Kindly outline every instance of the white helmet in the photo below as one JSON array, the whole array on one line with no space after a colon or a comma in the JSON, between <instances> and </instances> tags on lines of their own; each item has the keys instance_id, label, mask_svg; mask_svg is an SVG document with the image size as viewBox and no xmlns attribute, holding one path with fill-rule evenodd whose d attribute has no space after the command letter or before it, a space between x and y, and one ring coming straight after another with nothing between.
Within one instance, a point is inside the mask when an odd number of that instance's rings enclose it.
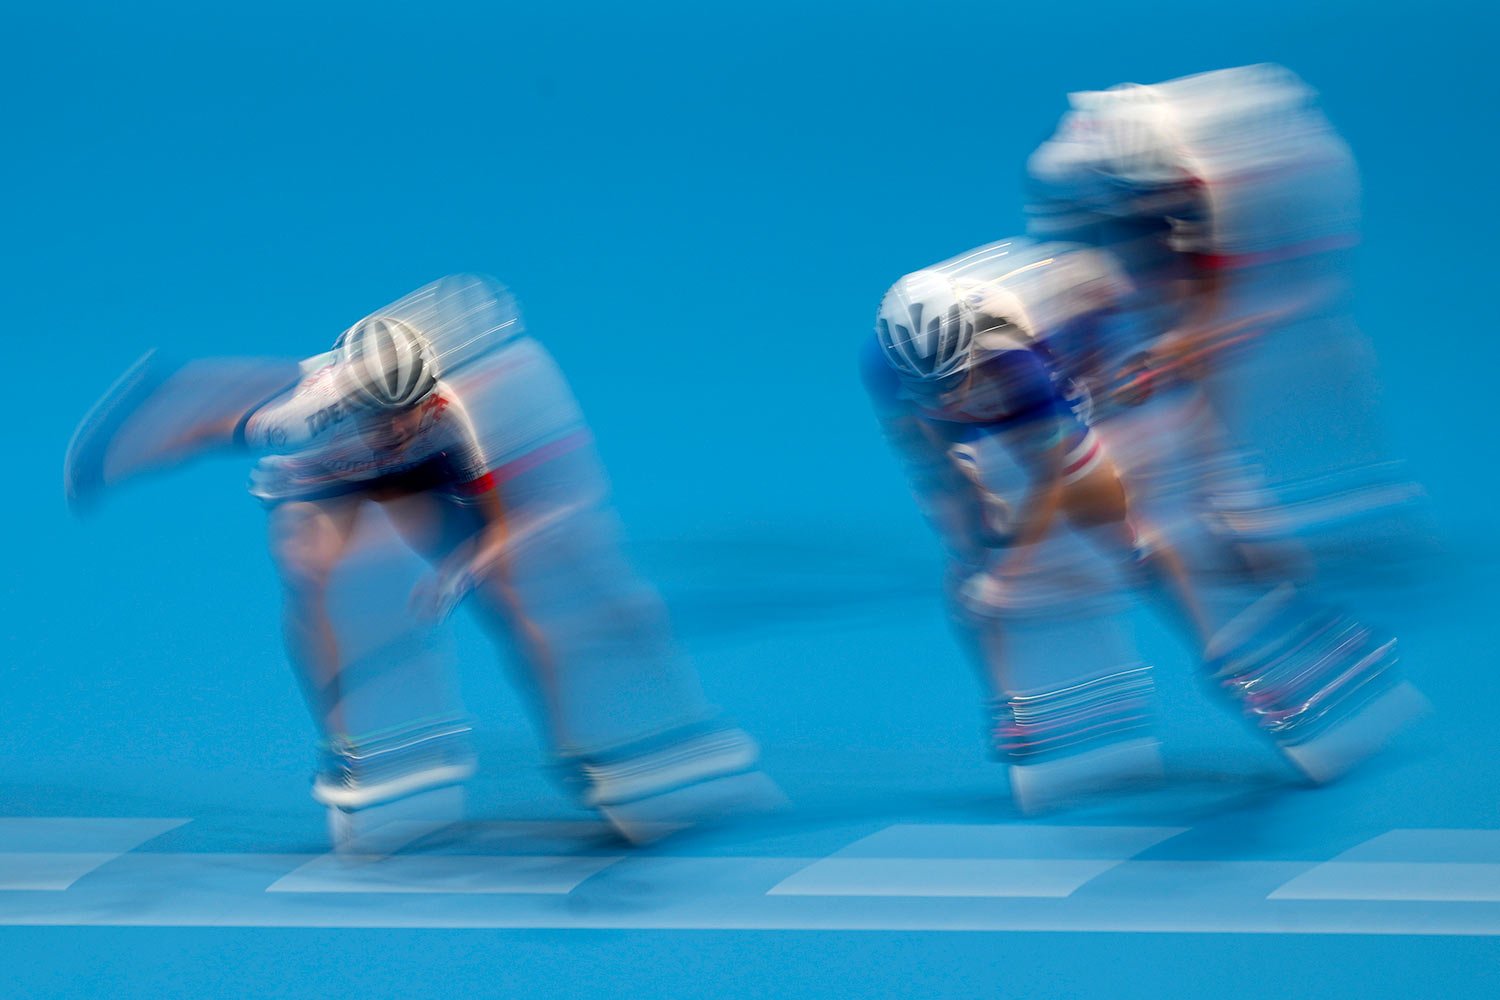
<instances>
[{"instance_id":1,"label":"white helmet","mask_svg":"<svg viewBox=\"0 0 1500 1000\"><path fill-rule=\"evenodd\" d=\"M398 409L412 406L427 397L435 387L438 373L431 346L421 334L404 321L388 316L366 317L339 337L335 345L344 374L346 391L357 404L376 409Z\"/></svg>"},{"instance_id":2,"label":"white helmet","mask_svg":"<svg viewBox=\"0 0 1500 1000\"><path fill-rule=\"evenodd\" d=\"M920 381L936 381L966 368L975 335L976 324L973 309L960 299L949 277L936 271L922 270L906 275L888 290L880 305L876 325L879 342L889 364L905 377Z\"/></svg>"},{"instance_id":3,"label":"white helmet","mask_svg":"<svg viewBox=\"0 0 1500 1000\"><path fill-rule=\"evenodd\" d=\"M1032 345L1031 324L1019 299L995 282L957 281L938 271L922 270L905 276L885 294L877 318L877 332L882 349L890 365L909 380L932 383L968 369L975 362L999 351L1026 349Z\"/></svg>"}]
</instances>

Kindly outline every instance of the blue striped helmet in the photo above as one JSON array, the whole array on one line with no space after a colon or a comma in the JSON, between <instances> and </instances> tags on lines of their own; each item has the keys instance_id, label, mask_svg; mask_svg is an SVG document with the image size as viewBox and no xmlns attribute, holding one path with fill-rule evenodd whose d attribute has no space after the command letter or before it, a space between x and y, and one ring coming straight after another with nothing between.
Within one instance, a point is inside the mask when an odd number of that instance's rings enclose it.
<instances>
[{"instance_id":1,"label":"blue striped helmet","mask_svg":"<svg viewBox=\"0 0 1500 1000\"><path fill-rule=\"evenodd\" d=\"M974 311L968 303L962 300L949 277L936 271L922 270L904 276L884 295L877 317L876 327L880 344L888 363L906 378L924 382L940 380L967 367L973 345L976 327Z\"/></svg>"}]
</instances>

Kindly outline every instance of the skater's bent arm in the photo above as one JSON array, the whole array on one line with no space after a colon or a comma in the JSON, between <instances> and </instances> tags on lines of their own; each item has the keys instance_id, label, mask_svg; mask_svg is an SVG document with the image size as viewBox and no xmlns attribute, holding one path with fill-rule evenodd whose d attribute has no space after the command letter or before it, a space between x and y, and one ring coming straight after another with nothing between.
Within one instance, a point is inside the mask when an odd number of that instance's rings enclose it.
<instances>
[{"instance_id":1,"label":"skater's bent arm","mask_svg":"<svg viewBox=\"0 0 1500 1000\"><path fill-rule=\"evenodd\" d=\"M482 526L474 553L469 562L469 571L477 579L488 577L493 574L502 584L507 584L505 557L510 536L508 519L497 489L492 483L473 496L473 503L481 518Z\"/></svg>"},{"instance_id":2,"label":"skater's bent arm","mask_svg":"<svg viewBox=\"0 0 1500 1000\"><path fill-rule=\"evenodd\" d=\"M502 585L506 585L504 557L510 538L508 514L475 426L458 396L442 383L438 385L444 401L441 413L452 432L451 474L459 489L479 515L482 526L466 567L467 576L477 581L493 573Z\"/></svg>"},{"instance_id":3,"label":"skater's bent arm","mask_svg":"<svg viewBox=\"0 0 1500 1000\"><path fill-rule=\"evenodd\" d=\"M1030 547L1046 537L1062 508L1066 486L1064 472L1066 442L1060 442L1048 449L1034 470L1034 477L1026 495L1019 506L1010 543L1011 552L1005 559L1000 575L1005 576L1022 571L1031 556Z\"/></svg>"}]
</instances>

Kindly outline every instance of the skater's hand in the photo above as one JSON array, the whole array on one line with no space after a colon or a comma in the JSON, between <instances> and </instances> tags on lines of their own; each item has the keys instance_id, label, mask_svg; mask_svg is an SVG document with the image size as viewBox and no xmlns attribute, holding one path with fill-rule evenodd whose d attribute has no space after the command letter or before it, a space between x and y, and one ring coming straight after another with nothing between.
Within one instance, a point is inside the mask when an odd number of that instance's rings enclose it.
<instances>
[{"instance_id":1,"label":"skater's hand","mask_svg":"<svg viewBox=\"0 0 1500 1000\"><path fill-rule=\"evenodd\" d=\"M467 562L456 567L441 569L423 578L412 591L409 605L413 612L424 619L433 622L440 622L446 619L463 599L477 585L477 579Z\"/></svg>"},{"instance_id":2,"label":"skater's hand","mask_svg":"<svg viewBox=\"0 0 1500 1000\"><path fill-rule=\"evenodd\" d=\"M962 603L972 610L983 610L987 611L1007 607L1009 600L1009 592L1004 583L990 572L981 571L967 578L960 587L959 594Z\"/></svg>"},{"instance_id":3,"label":"skater's hand","mask_svg":"<svg viewBox=\"0 0 1500 1000\"><path fill-rule=\"evenodd\" d=\"M1160 360L1145 351L1134 356L1119 370L1108 389L1107 395L1116 405L1129 406L1140 405L1150 397L1160 376L1157 366Z\"/></svg>"},{"instance_id":4,"label":"skater's hand","mask_svg":"<svg viewBox=\"0 0 1500 1000\"><path fill-rule=\"evenodd\" d=\"M1227 321L1186 325L1168 332L1148 350L1135 355L1117 373L1109 391L1110 397L1118 404L1132 406L1145 402L1153 392L1174 384L1202 380L1233 351L1260 336L1272 324L1296 312L1301 304L1238 317Z\"/></svg>"}]
</instances>

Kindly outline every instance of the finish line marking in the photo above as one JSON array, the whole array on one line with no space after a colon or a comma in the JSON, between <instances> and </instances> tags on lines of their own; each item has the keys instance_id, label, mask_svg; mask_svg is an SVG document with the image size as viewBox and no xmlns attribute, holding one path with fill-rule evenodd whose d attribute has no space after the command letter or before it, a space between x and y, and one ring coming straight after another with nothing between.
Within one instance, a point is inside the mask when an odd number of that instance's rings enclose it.
<instances>
[{"instance_id":1,"label":"finish line marking","mask_svg":"<svg viewBox=\"0 0 1500 1000\"><path fill-rule=\"evenodd\" d=\"M184 820L0 819L0 925L302 927L956 931L1442 935L1500 936L1500 830L1394 830L1325 861L1157 860L1184 828L904 824L888 827L823 857L684 856L606 851L589 824L474 824L475 835L451 847L469 853L413 852L384 857L295 854L174 853L135 849Z\"/></svg>"}]
</instances>

